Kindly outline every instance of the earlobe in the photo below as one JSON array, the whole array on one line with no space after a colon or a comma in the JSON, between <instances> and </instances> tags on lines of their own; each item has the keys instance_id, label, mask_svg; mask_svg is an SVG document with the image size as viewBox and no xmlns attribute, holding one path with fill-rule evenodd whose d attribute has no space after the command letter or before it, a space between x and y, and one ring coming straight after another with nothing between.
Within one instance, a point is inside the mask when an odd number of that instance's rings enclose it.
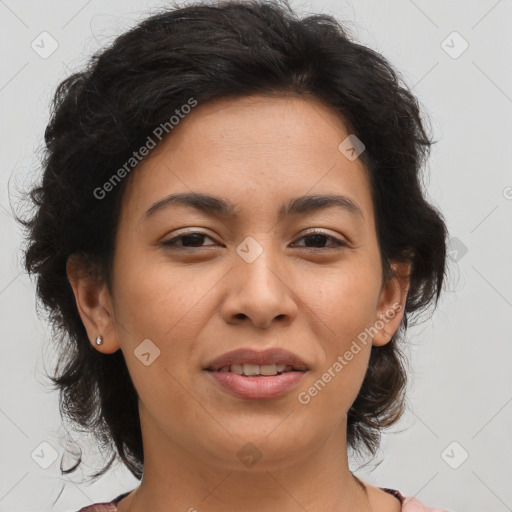
<instances>
[{"instance_id":1,"label":"earlobe","mask_svg":"<svg viewBox=\"0 0 512 512\"><path fill-rule=\"evenodd\" d=\"M376 332L372 344L375 346L382 346L388 343L401 324L405 309L407 296L409 288L411 263L393 263L392 267L395 274L395 277L383 285L381 292L375 325Z\"/></svg>"},{"instance_id":2,"label":"earlobe","mask_svg":"<svg viewBox=\"0 0 512 512\"><path fill-rule=\"evenodd\" d=\"M113 318L110 296L107 287L88 267L86 262L78 255L72 255L67 259L66 272L75 297L77 308L91 343L96 349L104 353L113 353L120 348Z\"/></svg>"}]
</instances>

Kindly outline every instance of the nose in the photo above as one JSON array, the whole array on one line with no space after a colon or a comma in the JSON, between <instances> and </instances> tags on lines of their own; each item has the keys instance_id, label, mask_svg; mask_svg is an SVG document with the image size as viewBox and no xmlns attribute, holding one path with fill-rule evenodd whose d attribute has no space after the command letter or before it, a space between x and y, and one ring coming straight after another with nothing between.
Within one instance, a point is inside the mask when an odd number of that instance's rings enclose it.
<instances>
[{"instance_id":1,"label":"nose","mask_svg":"<svg viewBox=\"0 0 512 512\"><path fill-rule=\"evenodd\" d=\"M276 319L281 326L291 323L297 315L298 310L296 298L290 282L290 273L286 271L283 261L279 259L278 255L266 249L250 264L237 254L234 261L234 267L226 277L226 295L222 307L222 317L228 324L236 324L244 322L251 322L256 328L268 328Z\"/></svg>"}]
</instances>

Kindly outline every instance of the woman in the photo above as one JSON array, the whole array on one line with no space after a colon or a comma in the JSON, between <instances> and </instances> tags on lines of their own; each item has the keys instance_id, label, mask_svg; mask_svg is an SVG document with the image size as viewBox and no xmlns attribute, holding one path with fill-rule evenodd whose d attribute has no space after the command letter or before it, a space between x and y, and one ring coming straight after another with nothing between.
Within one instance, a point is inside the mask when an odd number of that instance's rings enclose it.
<instances>
[{"instance_id":1,"label":"woman","mask_svg":"<svg viewBox=\"0 0 512 512\"><path fill-rule=\"evenodd\" d=\"M285 2L226 2L210 5L198 4L154 14L94 56L87 68L60 83L45 136L47 152L42 183L31 192L37 211L25 223L29 234L25 268L37 278L37 293L53 321L61 358L54 380L61 393L61 413L97 436L99 444L113 455L103 474L118 456L142 484L110 501L81 510L125 512L194 510L407 512L433 510L395 490L372 486L350 473L348 449L375 455L382 430L394 424L403 413L406 372L399 345L411 316L437 303L445 277L446 229L442 216L426 200L420 186L420 170L431 144L422 123L418 103L383 56L352 41L339 22L324 14L300 19Z\"/></svg>"}]
</instances>

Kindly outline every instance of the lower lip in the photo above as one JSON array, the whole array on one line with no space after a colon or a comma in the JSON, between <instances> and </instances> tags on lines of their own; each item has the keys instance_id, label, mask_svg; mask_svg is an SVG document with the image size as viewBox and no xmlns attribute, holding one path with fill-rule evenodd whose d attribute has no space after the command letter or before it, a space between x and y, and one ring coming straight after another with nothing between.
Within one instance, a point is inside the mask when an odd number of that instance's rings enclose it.
<instances>
[{"instance_id":1,"label":"lower lip","mask_svg":"<svg viewBox=\"0 0 512 512\"><path fill-rule=\"evenodd\" d=\"M247 399L272 399L283 395L297 386L299 382L306 372L300 371L294 371L286 372L280 375L268 376L242 376L235 373L223 371L206 371L223 389L240 398Z\"/></svg>"}]
</instances>

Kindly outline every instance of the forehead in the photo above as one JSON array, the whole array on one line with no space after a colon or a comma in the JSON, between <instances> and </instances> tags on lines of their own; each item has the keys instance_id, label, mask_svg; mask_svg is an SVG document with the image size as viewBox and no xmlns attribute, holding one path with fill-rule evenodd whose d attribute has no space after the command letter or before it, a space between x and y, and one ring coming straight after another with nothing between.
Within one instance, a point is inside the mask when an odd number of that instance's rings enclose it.
<instances>
[{"instance_id":1,"label":"forehead","mask_svg":"<svg viewBox=\"0 0 512 512\"><path fill-rule=\"evenodd\" d=\"M199 192L224 197L241 208L282 207L283 199L311 194L342 194L350 197L362 208L367 218L373 215L367 172L359 157L350 161L338 147L349 135L340 115L318 100L308 97L268 97L255 95L236 99L225 99L198 105L175 126L169 136L160 143L136 169L131 177L126 198L140 215L156 201L171 193Z\"/></svg>"}]
</instances>

